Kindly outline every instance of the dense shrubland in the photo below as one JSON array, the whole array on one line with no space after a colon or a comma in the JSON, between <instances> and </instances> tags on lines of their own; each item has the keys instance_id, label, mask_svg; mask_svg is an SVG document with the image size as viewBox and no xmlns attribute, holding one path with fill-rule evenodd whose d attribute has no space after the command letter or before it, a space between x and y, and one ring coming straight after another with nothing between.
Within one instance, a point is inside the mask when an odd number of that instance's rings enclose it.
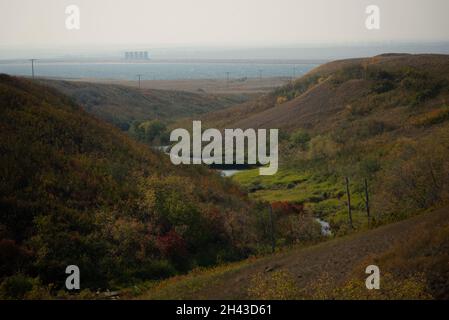
<instances>
[{"instance_id":1,"label":"dense shrubland","mask_svg":"<svg viewBox=\"0 0 449 320\"><path fill-rule=\"evenodd\" d=\"M304 206L305 210L330 222L334 235L344 234L350 232L345 185L345 177L349 178L350 184L353 225L356 229L369 227L366 211L364 181L368 182L370 200L371 226L402 219L420 211L445 204L449 201L448 169L449 165L449 122L447 101L449 97L449 59L444 56L385 55L367 59L340 61L319 67L303 77L273 92L274 101L282 101L286 106L273 103L272 111L263 111L248 122L255 126L269 121L280 128L280 174L286 183L279 183L274 177L259 177L253 173L238 174L234 179L247 187L253 198L271 201L286 201ZM283 113L290 113L291 117L285 117ZM297 116L297 124L292 123Z\"/></svg>"},{"instance_id":2,"label":"dense shrubland","mask_svg":"<svg viewBox=\"0 0 449 320\"><path fill-rule=\"evenodd\" d=\"M152 120L140 121L134 120L131 124L128 130L128 134L134 139L143 143L154 146L161 146L169 144L169 133L167 128L167 124L162 121L158 120Z\"/></svg>"},{"instance_id":3,"label":"dense shrubland","mask_svg":"<svg viewBox=\"0 0 449 320\"><path fill-rule=\"evenodd\" d=\"M280 169L275 176L259 176L257 169L237 174L234 179L247 189L253 201L233 182L210 172L207 168L192 166L176 168L163 156L134 141L118 130L88 115L74 102L52 90L29 81L2 76L0 80L1 123L0 274L0 294L8 298L37 297L53 294L62 288L67 264L76 264L81 268L84 288L115 288L143 280L165 278L195 268L239 259L269 250L273 237L277 246L312 243L323 239L316 217L329 221L334 236L402 219L424 210L449 202L449 148L448 85L449 63L440 57L435 67L432 57L405 57L403 62L375 58L325 66L255 102L227 109L205 117L205 127L233 127L231 123L254 114L280 110L279 115L292 111L298 99L302 108L309 107L300 100L311 91L321 106L328 104L334 109L316 112L314 105L310 106L313 113L297 119L299 124L280 126ZM166 125L154 116L125 122L131 137L146 144L161 145L166 142ZM276 274L273 279L254 279L258 286L250 294L262 299L271 294L272 282L281 279L282 287L273 291L274 297L299 297L289 284L288 275ZM429 297L418 273L397 280L394 295L398 298L406 289L414 297ZM326 297L360 297L360 283L351 278L339 293L326 290ZM349 226L345 178L349 177L353 226ZM366 179L369 188L371 219L367 219L364 184ZM322 100L320 90L331 92L329 100ZM274 210L271 218L268 201Z\"/></svg>"},{"instance_id":4,"label":"dense shrubland","mask_svg":"<svg viewBox=\"0 0 449 320\"><path fill-rule=\"evenodd\" d=\"M165 156L135 142L117 129L89 115L70 99L47 87L22 79L1 75L0 80L0 191L0 290L2 297L20 298L53 295L64 286L66 266L74 264L81 268L82 289L111 289L145 279L157 279L180 273L195 267L240 259L263 249L264 242L255 226L259 210L236 185L205 168L188 166L181 168L174 167Z\"/></svg>"},{"instance_id":5,"label":"dense shrubland","mask_svg":"<svg viewBox=\"0 0 449 320\"><path fill-rule=\"evenodd\" d=\"M219 110L231 105L246 101L250 98L244 94L236 95L221 95L205 94L200 92L174 91L170 90L140 89L129 86L109 84L103 84L88 82L53 80L45 80L38 80L45 85L52 87L72 98L88 112L118 127L124 131L128 130L134 121L158 120L164 122L168 122L178 119L198 115L215 110Z\"/></svg>"}]
</instances>

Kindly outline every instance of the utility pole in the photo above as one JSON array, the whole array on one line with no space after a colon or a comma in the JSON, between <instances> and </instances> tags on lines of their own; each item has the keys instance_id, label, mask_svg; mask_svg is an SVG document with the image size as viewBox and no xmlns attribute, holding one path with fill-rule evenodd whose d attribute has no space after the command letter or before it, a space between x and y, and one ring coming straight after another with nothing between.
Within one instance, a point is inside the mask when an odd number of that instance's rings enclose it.
<instances>
[{"instance_id":1,"label":"utility pole","mask_svg":"<svg viewBox=\"0 0 449 320\"><path fill-rule=\"evenodd\" d=\"M138 79L138 84L140 90L141 88L141 76L143 75L139 74L137 75Z\"/></svg>"},{"instance_id":2,"label":"utility pole","mask_svg":"<svg viewBox=\"0 0 449 320\"><path fill-rule=\"evenodd\" d=\"M31 63L32 79L36 78L35 77L34 66L34 62L38 59L30 59Z\"/></svg>"},{"instance_id":3,"label":"utility pole","mask_svg":"<svg viewBox=\"0 0 449 320\"><path fill-rule=\"evenodd\" d=\"M271 241L272 253L276 252L275 251L275 244L274 227L274 220L272 206L270 202L270 212L269 210L270 216L270 225Z\"/></svg>"},{"instance_id":4,"label":"utility pole","mask_svg":"<svg viewBox=\"0 0 449 320\"><path fill-rule=\"evenodd\" d=\"M346 186L347 198L347 202L348 210L349 220L350 228L353 229L352 213L351 204L351 199L349 185L349 178L347 177L345 177Z\"/></svg>"},{"instance_id":5,"label":"utility pole","mask_svg":"<svg viewBox=\"0 0 449 320\"><path fill-rule=\"evenodd\" d=\"M368 183L366 178L364 179L365 195L365 201L367 216L368 220L368 224L370 227L371 222L370 209L369 198Z\"/></svg>"}]
</instances>

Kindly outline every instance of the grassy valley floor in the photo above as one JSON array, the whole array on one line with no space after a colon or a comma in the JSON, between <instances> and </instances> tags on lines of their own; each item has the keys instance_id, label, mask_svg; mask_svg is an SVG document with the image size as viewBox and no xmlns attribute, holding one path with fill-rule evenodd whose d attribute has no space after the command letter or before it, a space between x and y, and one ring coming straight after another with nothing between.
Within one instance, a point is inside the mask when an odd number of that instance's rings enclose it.
<instances>
[{"instance_id":1,"label":"grassy valley floor","mask_svg":"<svg viewBox=\"0 0 449 320\"><path fill-rule=\"evenodd\" d=\"M248 191L251 198L258 200L272 202L285 202L302 204L307 211L331 224L333 231L339 234L345 234L349 232L348 227L348 217L346 192L343 178L338 179L332 176L324 178L311 174L304 170L300 170L281 166L277 174L272 176L259 176L258 169L246 170L239 172L231 178L238 183ZM368 227L368 222L362 193L358 192L352 192L351 199L353 225L358 229L364 229Z\"/></svg>"}]
</instances>

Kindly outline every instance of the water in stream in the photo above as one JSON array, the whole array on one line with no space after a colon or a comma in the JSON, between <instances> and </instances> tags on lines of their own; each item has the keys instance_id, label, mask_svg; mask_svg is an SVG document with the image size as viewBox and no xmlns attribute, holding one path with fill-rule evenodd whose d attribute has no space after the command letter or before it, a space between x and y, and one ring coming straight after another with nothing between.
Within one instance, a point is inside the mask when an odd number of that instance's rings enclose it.
<instances>
[{"instance_id":1,"label":"water in stream","mask_svg":"<svg viewBox=\"0 0 449 320\"><path fill-rule=\"evenodd\" d=\"M321 226L321 232L323 236L331 236L332 234L330 226L331 225L327 222L318 218L316 218L316 220Z\"/></svg>"},{"instance_id":2,"label":"water in stream","mask_svg":"<svg viewBox=\"0 0 449 320\"><path fill-rule=\"evenodd\" d=\"M321 232L323 236L331 236L332 234L330 226L331 225L327 222L316 217L316 221L321 225ZM231 177L237 173L241 171L244 171L246 169L240 170L230 169L224 170L218 170L223 177ZM169 155L169 150L170 146L160 146L158 147L154 147L154 149L156 149L165 153L165 154Z\"/></svg>"}]
</instances>

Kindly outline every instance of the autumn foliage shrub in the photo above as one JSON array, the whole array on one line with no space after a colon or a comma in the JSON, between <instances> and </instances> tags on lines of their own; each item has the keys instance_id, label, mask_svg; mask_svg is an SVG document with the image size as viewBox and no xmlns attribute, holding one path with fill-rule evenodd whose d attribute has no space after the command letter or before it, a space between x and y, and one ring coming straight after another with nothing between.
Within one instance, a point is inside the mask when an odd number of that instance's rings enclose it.
<instances>
[{"instance_id":1,"label":"autumn foliage shrub","mask_svg":"<svg viewBox=\"0 0 449 320\"><path fill-rule=\"evenodd\" d=\"M174 167L166 156L134 141L117 129L89 115L68 98L52 89L27 80L0 75L0 220L0 282L22 272L24 279L37 279L43 289L52 284L53 293L64 287L66 266L74 264L81 269L82 288L95 290L118 287L146 279L157 279L179 273L196 266L203 266L246 257L254 251L259 239L254 229L256 216L255 206L237 186L204 167ZM13 278L4 284L12 295L23 298L23 288L29 289L28 282ZM40 292L34 290L35 297Z\"/></svg>"},{"instance_id":2,"label":"autumn foliage shrub","mask_svg":"<svg viewBox=\"0 0 449 320\"><path fill-rule=\"evenodd\" d=\"M389 156L391 160L376 179L383 182L378 185L374 199L375 210L378 214L378 218L391 221L406 217L411 213L431 207L441 205L449 201L449 136L446 130L442 129L435 132L432 136L416 141L405 139L397 143L393 148Z\"/></svg>"}]
</instances>

